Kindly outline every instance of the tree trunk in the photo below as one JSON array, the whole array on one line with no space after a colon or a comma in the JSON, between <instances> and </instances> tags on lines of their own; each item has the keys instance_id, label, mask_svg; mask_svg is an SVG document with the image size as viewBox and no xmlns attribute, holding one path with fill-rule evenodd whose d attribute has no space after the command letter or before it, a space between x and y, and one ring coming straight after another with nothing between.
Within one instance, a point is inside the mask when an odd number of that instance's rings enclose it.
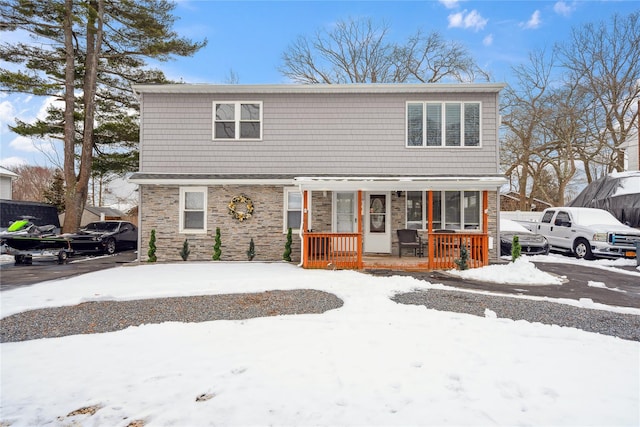
<instances>
[{"instance_id":1,"label":"tree trunk","mask_svg":"<svg viewBox=\"0 0 640 427\"><path fill-rule=\"evenodd\" d=\"M65 104L64 121L64 176L66 188L65 195L65 217L62 229L64 233L73 232L77 230L81 216L82 208L78 206L76 194L75 153L75 125L74 121L75 97L75 78L75 60L72 29L73 9L73 0L65 0L65 16L63 24L65 43L65 87L64 100Z\"/></svg>"}]
</instances>

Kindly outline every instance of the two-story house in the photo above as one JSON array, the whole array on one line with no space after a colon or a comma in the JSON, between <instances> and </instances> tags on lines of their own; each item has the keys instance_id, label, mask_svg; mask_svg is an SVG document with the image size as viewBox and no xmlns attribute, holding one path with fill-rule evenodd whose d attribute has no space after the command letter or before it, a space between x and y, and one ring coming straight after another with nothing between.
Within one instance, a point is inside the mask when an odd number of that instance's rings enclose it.
<instances>
[{"instance_id":1,"label":"two-story house","mask_svg":"<svg viewBox=\"0 0 640 427\"><path fill-rule=\"evenodd\" d=\"M160 261L179 260L184 241L189 240L190 260L211 260L216 228L221 230L222 260L246 260L251 238L255 243L255 260L281 261L289 227L294 231L292 258L307 267L363 268L387 264L398 255L397 229L419 230L422 248L401 259L420 268L451 268L465 247L472 266L485 265L492 258L497 258L499 189L507 180L499 172L499 94L504 84L366 84L332 85L140 85L133 87L141 101L140 170L129 179L139 185L140 254L146 254L152 229L156 234L156 255Z\"/></svg>"}]
</instances>

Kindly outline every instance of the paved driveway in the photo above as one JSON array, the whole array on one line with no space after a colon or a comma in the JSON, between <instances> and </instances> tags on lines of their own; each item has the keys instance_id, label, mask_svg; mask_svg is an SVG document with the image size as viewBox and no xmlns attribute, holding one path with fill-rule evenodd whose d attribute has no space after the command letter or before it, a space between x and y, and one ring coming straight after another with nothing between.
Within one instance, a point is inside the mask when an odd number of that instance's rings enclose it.
<instances>
[{"instance_id":1,"label":"paved driveway","mask_svg":"<svg viewBox=\"0 0 640 427\"><path fill-rule=\"evenodd\" d=\"M30 285L35 283L69 277L94 271L105 269L131 262L137 260L137 254L135 250L119 252L110 256L76 256L69 258L69 262L65 264L58 264L55 257L33 257L33 265L15 265L11 263L0 264L0 291L3 291L26 285Z\"/></svg>"},{"instance_id":2,"label":"paved driveway","mask_svg":"<svg viewBox=\"0 0 640 427\"><path fill-rule=\"evenodd\" d=\"M640 308L640 279L636 267L628 267L623 270L637 273L633 275L613 272L608 270L580 265L553 263L534 262L538 269L567 278L566 282L561 285L536 286L517 284L499 284L467 280L455 277L439 271L429 272L401 272L375 271L371 273L378 275L387 275L394 274L411 276L434 283L440 283L457 288L468 289L515 295L527 295L557 299L562 298L574 300L590 299L594 302L614 306ZM606 284L606 288L598 287L598 284Z\"/></svg>"}]
</instances>

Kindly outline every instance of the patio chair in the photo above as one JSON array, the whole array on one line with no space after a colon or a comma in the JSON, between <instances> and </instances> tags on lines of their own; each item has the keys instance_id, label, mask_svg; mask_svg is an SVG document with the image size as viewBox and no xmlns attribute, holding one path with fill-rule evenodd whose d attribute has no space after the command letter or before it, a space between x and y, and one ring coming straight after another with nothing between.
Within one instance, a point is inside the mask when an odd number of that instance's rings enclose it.
<instances>
[{"instance_id":1,"label":"patio chair","mask_svg":"<svg viewBox=\"0 0 640 427\"><path fill-rule=\"evenodd\" d=\"M398 239L399 257L403 256L402 255L402 249L405 248L413 249L416 256L422 257L424 253L423 250L423 246L421 237L418 234L417 230L411 229L398 229L397 232Z\"/></svg>"}]
</instances>

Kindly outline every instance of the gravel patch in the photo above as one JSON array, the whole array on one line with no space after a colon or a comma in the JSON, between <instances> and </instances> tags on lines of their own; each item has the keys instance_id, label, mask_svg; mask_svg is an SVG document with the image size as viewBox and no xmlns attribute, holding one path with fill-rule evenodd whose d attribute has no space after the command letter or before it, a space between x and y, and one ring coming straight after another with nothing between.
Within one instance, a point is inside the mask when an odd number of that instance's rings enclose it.
<instances>
[{"instance_id":1,"label":"gravel patch","mask_svg":"<svg viewBox=\"0 0 640 427\"><path fill-rule=\"evenodd\" d=\"M0 319L0 342L13 342L73 335L109 332L121 330L131 326L168 322L203 322L217 320L238 320L261 317L294 314L317 314L341 307L344 302L334 295L323 291L304 289L287 291L270 291L259 293L213 295L149 299L129 301L108 301L88 302L73 306L40 309L19 313Z\"/></svg>"},{"instance_id":2,"label":"gravel patch","mask_svg":"<svg viewBox=\"0 0 640 427\"><path fill-rule=\"evenodd\" d=\"M614 336L627 340L640 341L640 316L593 309L580 308L558 303L472 293L440 290L428 290L397 294L391 299L398 303L405 304L422 305L429 309L468 314L485 317L485 308L495 312L498 318L505 318L575 328L591 332Z\"/></svg>"}]
</instances>

